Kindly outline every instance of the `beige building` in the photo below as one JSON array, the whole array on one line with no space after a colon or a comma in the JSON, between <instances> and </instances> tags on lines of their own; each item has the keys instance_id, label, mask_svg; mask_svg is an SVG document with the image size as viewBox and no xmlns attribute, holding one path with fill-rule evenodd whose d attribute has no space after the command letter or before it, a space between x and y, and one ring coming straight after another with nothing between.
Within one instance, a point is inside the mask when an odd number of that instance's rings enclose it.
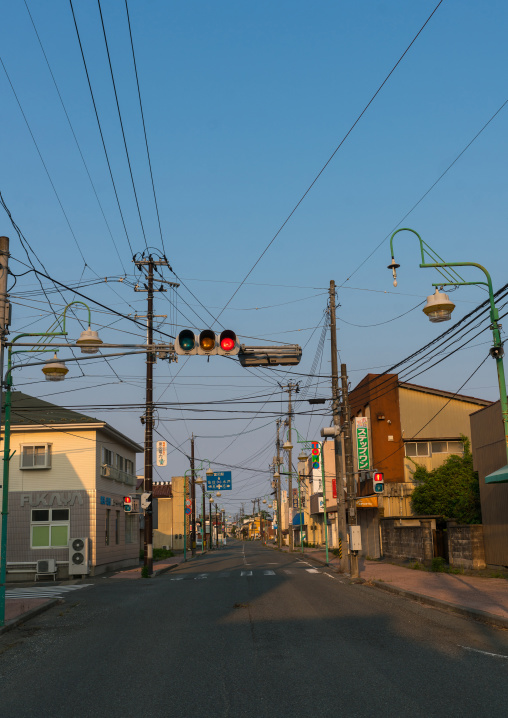
<instances>
[{"instance_id":1,"label":"beige building","mask_svg":"<svg viewBox=\"0 0 508 718\"><path fill-rule=\"evenodd\" d=\"M154 532L154 548L166 547L172 550L184 550L184 484L187 483L187 494L189 498L189 480L185 481L183 476L172 477L171 482L153 482L153 496L158 500L158 527ZM189 541L189 536L187 536L187 548L190 548ZM187 531L189 531L189 521L187 517Z\"/></svg>"},{"instance_id":2,"label":"beige building","mask_svg":"<svg viewBox=\"0 0 508 718\"><path fill-rule=\"evenodd\" d=\"M38 559L55 559L59 578L69 575L70 540L82 538L84 546L82 573L93 575L107 570L137 565L139 556L139 516L124 513L123 496L136 493L135 455L143 451L142 447L104 422L17 392L12 392L11 449L14 453L10 462L7 568L9 580L33 579Z\"/></svg>"}]
</instances>

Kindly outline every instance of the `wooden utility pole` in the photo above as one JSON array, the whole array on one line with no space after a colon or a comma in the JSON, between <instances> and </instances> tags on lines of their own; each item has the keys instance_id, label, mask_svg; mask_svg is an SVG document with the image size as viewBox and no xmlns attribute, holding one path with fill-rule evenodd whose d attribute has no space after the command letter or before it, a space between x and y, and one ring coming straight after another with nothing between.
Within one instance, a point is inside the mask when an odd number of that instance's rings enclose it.
<instances>
[{"instance_id":1,"label":"wooden utility pole","mask_svg":"<svg viewBox=\"0 0 508 718\"><path fill-rule=\"evenodd\" d=\"M152 494L153 488L153 437L154 415L153 392L153 367L156 361L156 355L154 351L147 351L146 364L146 383L144 423L145 427L144 458L144 482L145 492ZM147 292L147 347L153 347L153 322L154 316L153 309L154 291L162 292L167 290L161 285L160 289L154 290L154 271L157 266L170 266L166 259L155 260L151 254L144 255L140 258L135 257L133 261L138 269L146 271L146 281L143 288L136 286L134 291ZM145 511L144 544L144 565L148 570L150 576L153 571L153 518L152 509Z\"/></svg>"},{"instance_id":2,"label":"wooden utility pole","mask_svg":"<svg viewBox=\"0 0 508 718\"><path fill-rule=\"evenodd\" d=\"M342 429L344 437L347 492L348 515L349 525L356 525L356 493L353 450L352 432L349 400L347 370L346 364L341 364L342 404L342 414L343 422ZM350 572L351 578L356 578L359 576L358 565L358 557L356 553L350 552Z\"/></svg>"},{"instance_id":3,"label":"wooden utility pole","mask_svg":"<svg viewBox=\"0 0 508 718\"><path fill-rule=\"evenodd\" d=\"M293 411L292 406L292 392L298 393L299 389L299 384L290 382L285 386L280 385L282 389L288 392L288 417L286 421L288 428L288 442L291 448L287 449L288 459L288 506L289 514L288 518L289 540L289 550L293 552L294 544L294 540L292 528L292 510L293 506L292 487L292 415Z\"/></svg>"},{"instance_id":4,"label":"wooden utility pole","mask_svg":"<svg viewBox=\"0 0 508 718\"><path fill-rule=\"evenodd\" d=\"M191 555L195 556L196 538L196 509L195 502L196 498L195 493L195 480L194 459L195 443L194 436L192 433L191 440L191 456L190 460L191 476L191 530L190 535L191 551Z\"/></svg>"},{"instance_id":5,"label":"wooden utility pole","mask_svg":"<svg viewBox=\"0 0 508 718\"><path fill-rule=\"evenodd\" d=\"M345 572L348 568L346 505L344 495L341 439L340 434L340 414L339 385L337 355L336 312L336 301L335 282L331 279L329 294L330 327L331 345L332 393L332 408L335 433L334 438L335 472L337 503L338 532L340 569Z\"/></svg>"},{"instance_id":6,"label":"wooden utility pole","mask_svg":"<svg viewBox=\"0 0 508 718\"><path fill-rule=\"evenodd\" d=\"M280 463L280 427L283 420L278 419L276 423L277 424L276 433L276 462L277 460L276 472L278 475L278 479L276 480L277 500L277 543L279 550L282 546L282 528L281 521L282 517L281 508L281 486Z\"/></svg>"}]
</instances>

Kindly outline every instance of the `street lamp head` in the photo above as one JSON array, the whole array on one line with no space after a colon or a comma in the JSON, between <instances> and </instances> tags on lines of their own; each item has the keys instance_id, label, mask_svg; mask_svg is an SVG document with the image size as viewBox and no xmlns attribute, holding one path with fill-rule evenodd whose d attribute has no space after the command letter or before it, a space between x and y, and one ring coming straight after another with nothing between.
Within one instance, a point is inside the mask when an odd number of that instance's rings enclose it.
<instances>
[{"instance_id":1,"label":"street lamp head","mask_svg":"<svg viewBox=\"0 0 508 718\"><path fill-rule=\"evenodd\" d=\"M265 498L264 500L263 498L262 503L266 504L267 502Z\"/></svg>"},{"instance_id":2,"label":"street lamp head","mask_svg":"<svg viewBox=\"0 0 508 718\"><path fill-rule=\"evenodd\" d=\"M202 485L204 483L203 478L198 476L198 477L195 478L195 484L198 485Z\"/></svg>"},{"instance_id":3,"label":"street lamp head","mask_svg":"<svg viewBox=\"0 0 508 718\"><path fill-rule=\"evenodd\" d=\"M400 264L396 263L394 257L392 257L392 261L390 265L389 264L387 268L392 270L393 278L394 279L393 284L394 287L397 287L397 280L396 269L400 267Z\"/></svg>"},{"instance_id":4,"label":"street lamp head","mask_svg":"<svg viewBox=\"0 0 508 718\"><path fill-rule=\"evenodd\" d=\"M303 463L308 461L308 457L303 450L302 450L298 457L298 461Z\"/></svg>"},{"instance_id":5,"label":"street lamp head","mask_svg":"<svg viewBox=\"0 0 508 718\"><path fill-rule=\"evenodd\" d=\"M277 470L273 475L273 478L276 480L280 479L280 474Z\"/></svg>"},{"instance_id":6,"label":"street lamp head","mask_svg":"<svg viewBox=\"0 0 508 718\"><path fill-rule=\"evenodd\" d=\"M211 467L208 467L207 471L206 469L206 474L207 476L211 476L213 475L213 471L212 471Z\"/></svg>"},{"instance_id":7,"label":"street lamp head","mask_svg":"<svg viewBox=\"0 0 508 718\"><path fill-rule=\"evenodd\" d=\"M455 307L454 303L449 298L447 294L441 291L436 287L435 293L427 297L427 301L426 305L423 309L423 311L428 317L430 321L435 323L450 320L451 318L451 314Z\"/></svg>"},{"instance_id":8,"label":"street lamp head","mask_svg":"<svg viewBox=\"0 0 508 718\"><path fill-rule=\"evenodd\" d=\"M216 495L216 497L221 497L221 492L217 492Z\"/></svg>"},{"instance_id":9,"label":"street lamp head","mask_svg":"<svg viewBox=\"0 0 508 718\"><path fill-rule=\"evenodd\" d=\"M214 503L214 497L210 497L209 499L209 503Z\"/></svg>"},{"instance_id":10,"label":"street lamp head","mask_svg":"<svg viewBox=\"0 0 508 718\"><path fill-rule=\"evenodd\" d=\"M100 345L104 343L99 337L98 332L90 329L92 328L89 325L88 329L83 331L80 336L76 343L81 348L81 352L85 354L94 354L98 352Z\"/></svg>"},{"instance_id":11,"label":"street lamp head","mask_svg":"<svg viewBox=\"0 0 508 718\"><path fill-rule=\"evenodd\" d=\"M288 451L293 449L293 446L291 442L290 441L286 441L283 445L283 450Z\"/></svg>"},{"instance_id":12,"label":"street lamp head","mask_svg":"<svg viewBox=\"0 0 508 718\"><path fill-rule=\"evenodd\" d=\"M53 359L47 361L43 367L42 370L47 380L52 381L62 381L65 377L69 370L63 362L59 362L56 352L55 353Z\"/></svg>"}]
</instances>

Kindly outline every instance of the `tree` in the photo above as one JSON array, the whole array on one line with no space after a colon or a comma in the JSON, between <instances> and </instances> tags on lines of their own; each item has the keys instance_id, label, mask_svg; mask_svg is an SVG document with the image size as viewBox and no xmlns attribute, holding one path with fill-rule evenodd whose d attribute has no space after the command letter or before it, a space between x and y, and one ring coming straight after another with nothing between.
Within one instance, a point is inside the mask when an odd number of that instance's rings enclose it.
<instances>
[{"instance_id":1,"label":"tree","mask_svg":"<svg viewBox=\"0 0 508 718\"><path fill-rule=\"evenodd\" d=\"M413 480L416 484L411 497L411 504L413 512L418 515L440 515L464 524L481 523L481 510L478 475L473 469L473 462L469 438L461 436L464 448L464 455L450 455L441 466L431 471L415 462L416 468L413 475Z\"/></svg>"}]
</instances>

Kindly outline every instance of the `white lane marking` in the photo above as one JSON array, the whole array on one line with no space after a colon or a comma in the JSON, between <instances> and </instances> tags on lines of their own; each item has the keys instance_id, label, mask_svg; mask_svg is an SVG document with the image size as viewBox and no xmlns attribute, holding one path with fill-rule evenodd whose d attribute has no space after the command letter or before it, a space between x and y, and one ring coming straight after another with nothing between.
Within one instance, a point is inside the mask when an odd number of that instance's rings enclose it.
<instances>
[{"instance_id":1,"label":"white lane marking","mask_svg":"<svg viewBox=\"0 0 508 718\"><path fill-rule=\"evenodd\" d=\"M252 571L248 571L250 570L246 571L241 571L241 576L252 576Z\"/></svg>"},{"instance_id":2,"label":"white lane marking","mask_svg":"<svg viewBox=\"0 0 508 718\"><path fill-rule=\"evenodd\" d=\"M315 574L320 572L317 569L313 568L304 569L306 570L306 572Z\"/></svg>"},{"instance_id":3,"label":"white lane marking","mask_svg":"<svg viewBox=\"0 0 508 718\"><path fill-rule=\"evenodd\" d=\"M459 647L463 648L465 650L481 654L488 656L505 659L508 659L508 656L500 654L497 654L476 649L469 647L459 645Z\"/></svg>"},{"instance_id":4,"label":"white lane marking","mask_svg":"<svg viewBox=\"0 0 508 718\"><path fill-rule=\"evenodd\" d=\"M204 574L198 574L200 575L196 576L194 580L206 579L208 578L208 574L206 573L202 573Z\"/></svg>"},{"instance_id":5,"label":"white lane marking","mask_svg":"<svg viewBox=\"0 0 508 718\"><path fill-rule=\"evenodd\" d=\"M6 599L29 598L47 598L60 597L65 594L74 591L93 585L94 584L80 584L78 585L62 586L25 588L11 589L6 590L5 597Z\"/></svg>"},{"instance_id":6,"label":"white lane marking","mask_svg":"<svg viewBox=\"0 0 508 718\"><path fill-rule=\"evenodd\" d=\"M274 570L264 570L264 575L276 575Z\"/></svg>"},{"instance_id":7,"label":"white lane marking","mask_svg":"<svg viewBox=\"0 0 508 718\"><path fill-rule=\"evenodd\" d=\"M170 580L173 581L179 581L183 580L183 576L179 576L181 577L171 577Z\"/></svg>"},{"instance_id":8,"label":"white lane marking","mask_svg":"<svg viewBox=\"0 0 508 718\"><path fill-rule=\"evenodd\" d=\"M287 574L293 574L294 572L294 571L286 569L284 569L284 572Z\"/></svg>"}]
</instances>

